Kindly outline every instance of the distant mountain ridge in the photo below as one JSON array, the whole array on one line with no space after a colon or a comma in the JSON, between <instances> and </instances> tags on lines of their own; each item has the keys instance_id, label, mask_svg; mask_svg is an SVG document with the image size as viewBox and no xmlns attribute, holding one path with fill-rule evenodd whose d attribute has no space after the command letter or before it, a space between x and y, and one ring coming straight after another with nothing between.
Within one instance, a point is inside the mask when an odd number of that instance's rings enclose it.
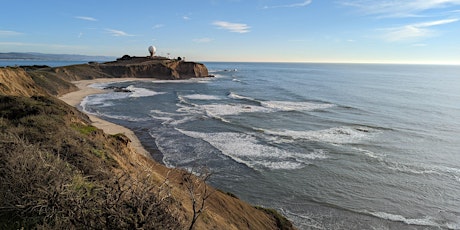
<instances>
[{"instance_id":1,"label":"distant mountain ridge","mask_svg":"<svg viewBox=\"0 0 460 230\"><path fill-rule=\"evenodd\" d=\"M33 52L10 52L6 53L0 53L0 60L29 60L52 61L112 61L116 59L116 57L106 56L92 56L88 55L70 54L49 54Z\"/></svg>"}]
</instances>

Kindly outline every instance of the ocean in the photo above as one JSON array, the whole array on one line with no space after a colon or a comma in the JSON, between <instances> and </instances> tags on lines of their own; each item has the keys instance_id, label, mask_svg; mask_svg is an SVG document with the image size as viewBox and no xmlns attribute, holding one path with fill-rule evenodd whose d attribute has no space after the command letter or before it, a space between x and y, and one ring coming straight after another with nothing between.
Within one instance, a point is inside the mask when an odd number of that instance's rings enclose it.
<instances>
[{"instance_id":1,"label":"ocean","mask_svg":"<svg viewBox=\"0 0 460 230\"><path fill-rule=\"evenodd\" d=\"M8 67L23 66L42 65L46 65L52 67L64 66L68 65L83 64L88 63L88 61L63 61L43 60L39 60L19 59L0 59L0 67L3 67L10 66Z\"/></svg>"},{"instance_id":2,"label":"ocean","mask_svg":"<svg viewBox=\"0 0 460 230\"><path fill-rule=\"evenodd\" d=\"M160 150L152 152L155 159L170 167L192 169L204 166L213 172L210 184L222 190L227 191L252 204L276 209L286 216L300 229L460 229L460 66L359 64L269 63L211 63L204 63L216 78L173 81L123 82L110 84L130 89L131 93L110 92L88 96L81 104L81 109L133 130L147 148ZM104 88L108 84L93 84L97 88Z\"/></svg>"}]
</instances>

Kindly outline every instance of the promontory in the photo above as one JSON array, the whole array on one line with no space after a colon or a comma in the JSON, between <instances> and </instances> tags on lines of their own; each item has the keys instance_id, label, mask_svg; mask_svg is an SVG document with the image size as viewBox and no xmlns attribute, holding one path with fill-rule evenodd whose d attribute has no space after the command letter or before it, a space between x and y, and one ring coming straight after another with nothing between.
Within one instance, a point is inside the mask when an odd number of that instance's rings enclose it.
<instances>
[{"instance_id":1,"label":"promontory","mask_svg":"<svg viewBox=\"0 0 460 230\"><path fill-rule=\"evenodd\" d=\"M291 223L274 210L252 206L233 195L213 188L205 183L207 173L195 175L187 171L167 167L136 151L130 139L123 134L108 134L94 126L87 115L58 99L58 96L78 89L71 81L99 78L131 78L184 79L210 76L205 65L199 63L168 59L124 56L116 61L104 63L91 63L52 68L43 66L27 67L0 67L0 229L294 229Z\"/></svg>"}]
</instances>

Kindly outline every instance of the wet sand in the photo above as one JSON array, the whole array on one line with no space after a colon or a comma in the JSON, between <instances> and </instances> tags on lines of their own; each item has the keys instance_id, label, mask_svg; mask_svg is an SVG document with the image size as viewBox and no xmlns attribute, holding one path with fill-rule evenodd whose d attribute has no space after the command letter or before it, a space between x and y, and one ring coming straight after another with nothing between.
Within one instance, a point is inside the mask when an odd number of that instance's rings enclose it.
<instances>
[{"instance_id":1,"label":"wet sand","mask_svg":"<svg viewBox=\"0 0 460 230\"><path fill-rule=\"evenodd\" d=\"M105 93L107 90L98 89L89 87L91 84L98 83L120 82L129 81L152 81L156 79L136 78L98 78L100 79L88 80L84 80L71 82L79 88L79 90L60 96L59 99L74 107L78 107L83 99L87 96L95 94ZM87 114L91 121L93 126L103 130L106 134L118 134L120 133L126 135L131 141L131 147L138 153L151 158L150 154L142 145L140 141L133 131L125 127L109 122L91 114Z\"/></svg>"}]
</instances>

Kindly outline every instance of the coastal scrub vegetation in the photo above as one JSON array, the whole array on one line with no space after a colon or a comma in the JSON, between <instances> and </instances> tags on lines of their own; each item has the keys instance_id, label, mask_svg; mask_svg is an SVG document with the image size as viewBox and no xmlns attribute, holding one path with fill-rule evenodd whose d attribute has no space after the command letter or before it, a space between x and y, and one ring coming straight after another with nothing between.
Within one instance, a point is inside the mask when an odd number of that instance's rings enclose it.
<instances>
[{"instance_id":1,"label":"coastal scrub vegetation","mask_svg":"<svg viewBox=\"0 0 460 230\"><path fill-rule=\"evenodd\" d=\"M211 174L206 169L193 172L177 169L169 169L145 156L136 153L130 146L130 139L122 134L109 135L91 125L90 119L84 114L55 97L68 89L52 78L43 79L40 86L22 69L0 68L0 229L249 229L279 229L279 217L274 213L259 210L233 196L214 189L205 183ZM40 87L56 87L52 90Z\"/></svg>"},{"instance_id":2,"label":"coastal scrub vegetation","mask_svg":"<svg viewBox=\"0 0 460 230\"><path fill-rule=\"evenodd\" d=\"M167 186L163 185L158 186L148 175L125 172L110 155L122 148L113 141L109 147L105 143L121 138L117 136L106 136L95 127L84 124L85 116L68 115L79 113L68 106L60 106L54 98L36 97L29 98L21 97L0 96L0 127L1 131L0 144L0 229L70 229L139 229L181 229L181 224L171 208L175 201L171 197Z\"/></svg>"}]
</instances>

